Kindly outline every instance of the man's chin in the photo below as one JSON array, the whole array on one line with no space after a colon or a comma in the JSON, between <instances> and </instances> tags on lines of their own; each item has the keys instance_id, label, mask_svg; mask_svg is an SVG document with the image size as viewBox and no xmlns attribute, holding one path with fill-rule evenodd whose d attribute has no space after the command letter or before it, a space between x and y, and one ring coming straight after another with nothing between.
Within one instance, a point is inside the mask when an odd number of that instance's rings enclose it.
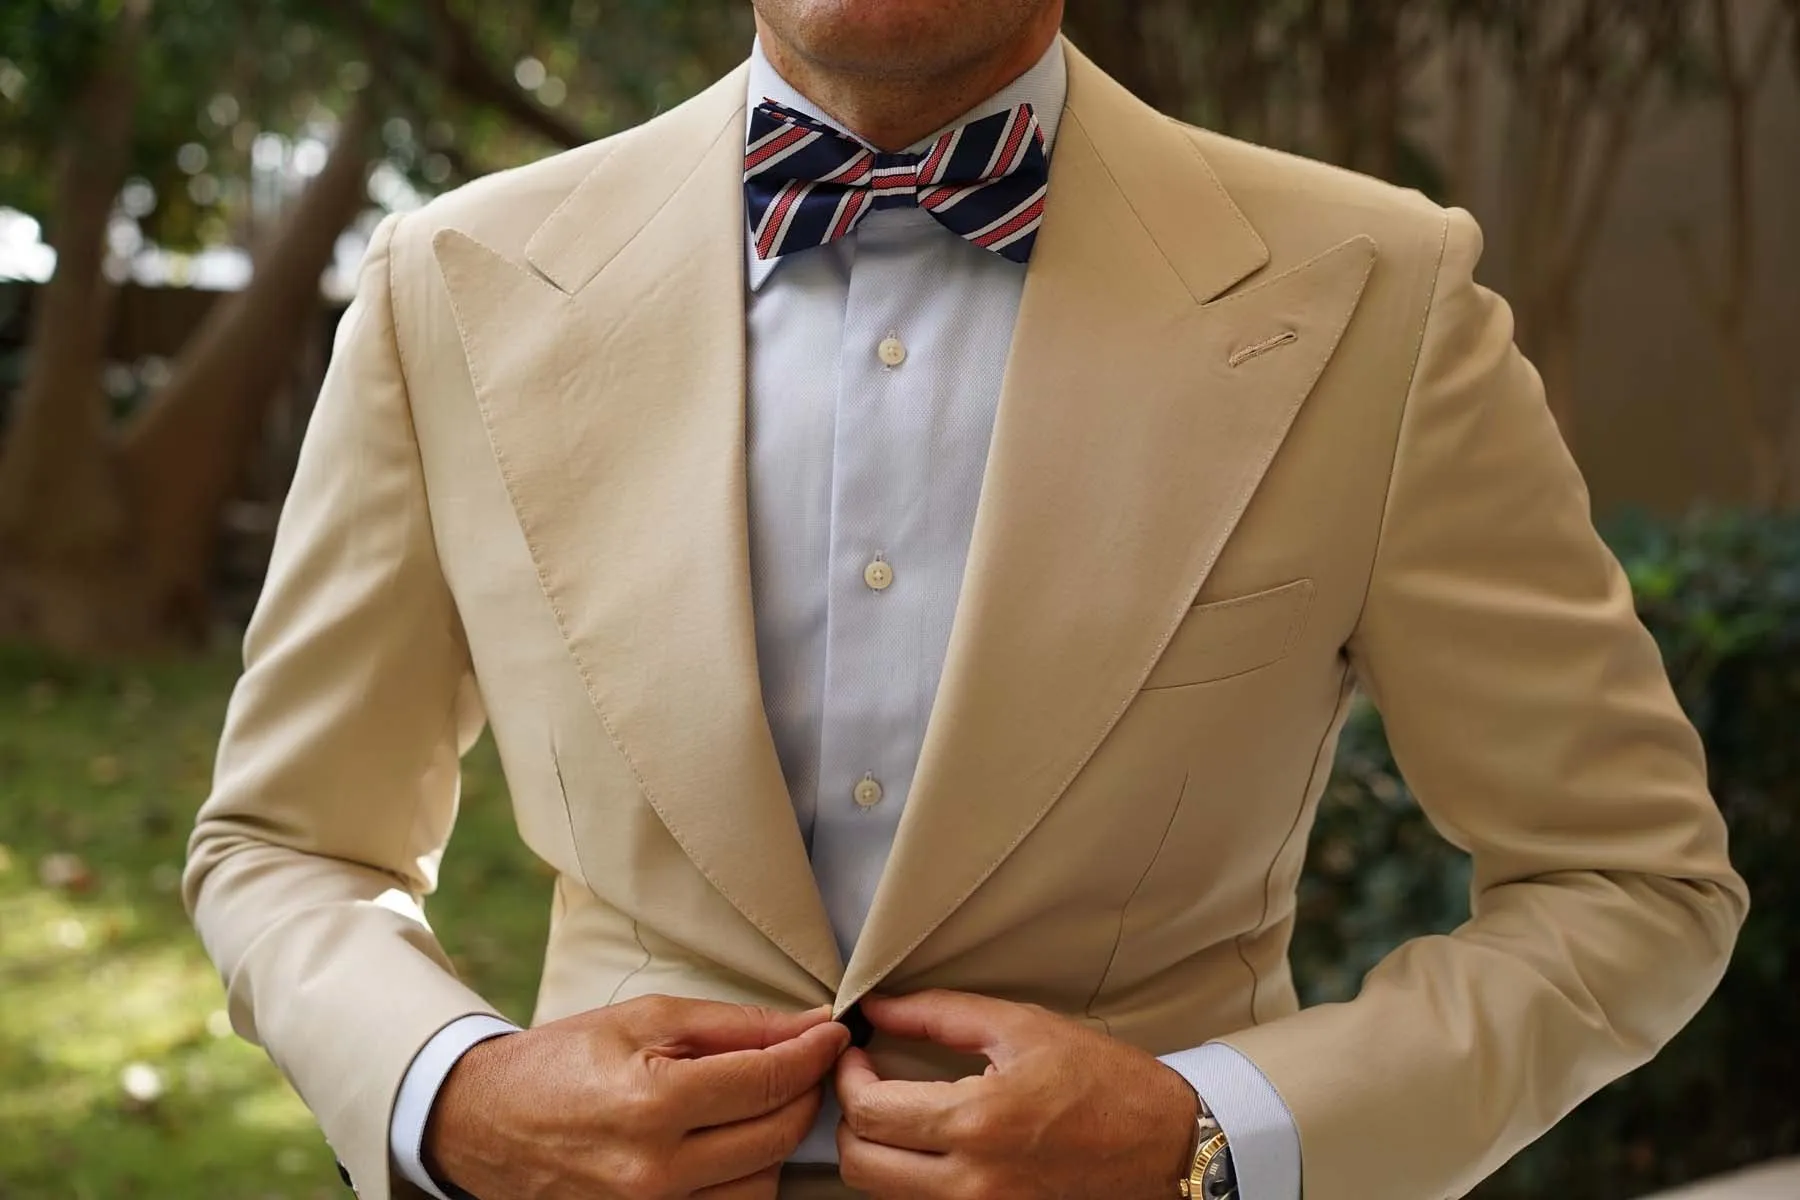
<instances>
[{"instance_id":1,"label":"man's chin","mask_svg":"<svg viewBox=\"0 0 1800 1200\"><path fill-rule=\"evenodd\" d=\"M756 0L759 19L796 52L832 73L870 78L933 78L951 75L987 59L1019 37L1045 7L1044 0L1001 0L972 7L966 0Z\"/></svg>"}]
</instances>

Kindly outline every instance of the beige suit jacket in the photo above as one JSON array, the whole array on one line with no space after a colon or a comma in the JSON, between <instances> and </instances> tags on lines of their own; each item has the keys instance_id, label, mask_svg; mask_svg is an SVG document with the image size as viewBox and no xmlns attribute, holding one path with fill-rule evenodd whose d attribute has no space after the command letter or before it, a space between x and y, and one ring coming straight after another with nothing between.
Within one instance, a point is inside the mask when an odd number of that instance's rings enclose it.
<instances>
[{"instance_id":1,"label":"beige suit jacket","mask_svg":"<svg viewBox=\"0 0 1800 1200\"><path fill-rule=\"evenodd\" d=\"M1643 1062L1696 1010L1720 976L1746 906L1701 759L1619 569L1591 529L1586 495L1498 298L1471 283L1480 237L1469 217L1376 182L1182 126L1148 110L1071 49L1068 110L1054 158L1048 217L1029 271L946 668L893 854L855 953L842 962L815 887L760 702L746 549L741 71L642 128L458 191L380 229L315 415L192 850L186 891L241 1030L287 1072L369 1200L412 1191L390 1180L385 1136L397 1086L415 1052L445 1023L489 1006L453 975L420 910L456 812L459 753L491 725L526 843L558 873L539 1020L654 992L841 1010L872 989L956 988L1041 1004L1157 1053L1223 1038L1261 1067L1297 1120L1309 1200L1430 1200L1462 1192L1603 1083ZM1400 761L1437 828L1475 856L1474 919L1453 935L1412 941L1373 971L1355 1002L1299 1011L1286 959L1307 832L1355 686L1379 703ZM965 1065L888 1045L888 1070L943 1075Z\"/></svg>"}]
</instances>

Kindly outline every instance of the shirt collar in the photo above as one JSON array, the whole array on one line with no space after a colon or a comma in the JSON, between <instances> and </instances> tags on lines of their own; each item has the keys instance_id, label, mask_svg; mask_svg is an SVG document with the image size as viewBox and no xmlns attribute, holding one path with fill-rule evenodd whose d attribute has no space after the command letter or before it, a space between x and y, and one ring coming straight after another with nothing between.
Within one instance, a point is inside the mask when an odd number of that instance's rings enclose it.
<instances>
[{"instance_id":1,"label":"shirt collar","mask_svg":"<svg viewBox=\"0 0 1800 1200\"><path fill-rule=\"evenodd\" d=\"M911 152L920 152L945 131L1029 102L1033 107L1045 140L1046 155L1053 149L1067 95L1067 69L1063 39L1059 36L1035 65L995 95L907 148ZM750 117L756 105L767 99L812 117L849 136L855 137L822 111L785 80L769 61L758 38L752 49L749 65L746 114L746 139ZM746 221L745 238L748 284L752 291L759 289L781 260L757 258Z\"/></svg>"}]
</instances>

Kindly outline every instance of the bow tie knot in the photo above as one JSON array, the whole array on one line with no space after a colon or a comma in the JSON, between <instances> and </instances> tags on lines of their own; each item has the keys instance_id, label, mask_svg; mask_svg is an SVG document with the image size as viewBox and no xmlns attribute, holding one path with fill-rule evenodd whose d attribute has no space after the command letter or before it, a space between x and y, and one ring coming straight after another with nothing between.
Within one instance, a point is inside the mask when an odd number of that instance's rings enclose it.
<instances>
[{"instance_id":1,"label":"bow tie knot","mask_svg":"<svg viewBox=\"0 0 1800 1200\"><path fill-rule=\"evenodd\" d=\"M869 185L873 193L875 209L910 206L917 203L917 195L920 188L924 155L876 153L874 159Z\"/></svg>"},{"instance_id":2,"label":"bow tie knot","mask_svg":"<svg viewBox=\"0 0 1800 1200\"><path fill-rule=\"evenodd\" d=\"M1020 264L1028 262L1042 218L1049 173L1044 137L1031 105L1023 104L945 132L919 153L881 153L802 113L767 100L753 111L745 163L747 206L757 257L767 259L830 243L851 233L870 210L917 205L964 239Z\"/></svg>"}]
</instances>

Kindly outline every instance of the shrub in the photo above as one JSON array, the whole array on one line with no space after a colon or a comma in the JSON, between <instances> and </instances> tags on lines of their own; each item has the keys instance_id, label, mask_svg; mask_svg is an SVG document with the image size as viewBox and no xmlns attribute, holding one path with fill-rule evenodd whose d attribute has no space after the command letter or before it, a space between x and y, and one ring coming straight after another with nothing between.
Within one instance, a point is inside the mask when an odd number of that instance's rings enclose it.
<instances>
[{"instance_id":1,"label":"shrub","mask_svg":"<svg viewBox=\"0 0 1800 1200\"><path fill-rule=\"evenodd\" d=\"M1672 525L1634 514L1612 526L1609 539L1631 578L1640 613L1658 640L1680 699L1707 744L1711 787L1730 829L1733 860L1751 888L1753 909L1725 979L1703 1011L1652 1063L1599 1093L1474 1193L1483 1200L1535 1200L1542 1196L1620 1200L1775 1156L1800 1153L1800 737L1800 518L1701 512ZM1303 1000L1313 1004L1352 996L1365 972L1391 948L1412 935L1450 930L1468 917L1468 862L1429 828L1391 759L1377 714L1364 706L1353 715L1321 806L1302 891L1292 960Z\"/></svg>"}]
</instances>

